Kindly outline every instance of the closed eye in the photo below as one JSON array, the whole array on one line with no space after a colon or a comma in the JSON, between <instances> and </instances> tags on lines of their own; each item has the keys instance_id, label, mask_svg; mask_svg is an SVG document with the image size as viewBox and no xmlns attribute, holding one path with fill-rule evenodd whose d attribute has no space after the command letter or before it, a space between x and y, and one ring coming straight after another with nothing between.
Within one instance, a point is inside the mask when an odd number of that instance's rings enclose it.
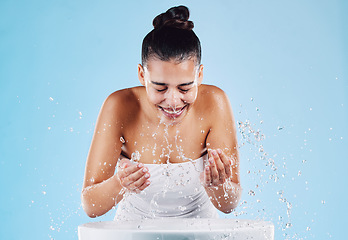
<instances>
[{"instance_id":1,"label":"closed eye","mask_svg":"<svg viewBox=\"0 0 348 240\"><path fill-rule=\"evenodd\" d=\"M178 89L183 92L187 92L191 89Z\"/></svg>"},{"instance_id":2,"label":"closed eye","mask_svg":"<svg viewBox=\"0 0 348 240\"><path fill-rule=\"evenodd\" d=\"M166 90L166 88L162 89L156 89L157 92L162 92Z\"/></svg>"}]
</instances>

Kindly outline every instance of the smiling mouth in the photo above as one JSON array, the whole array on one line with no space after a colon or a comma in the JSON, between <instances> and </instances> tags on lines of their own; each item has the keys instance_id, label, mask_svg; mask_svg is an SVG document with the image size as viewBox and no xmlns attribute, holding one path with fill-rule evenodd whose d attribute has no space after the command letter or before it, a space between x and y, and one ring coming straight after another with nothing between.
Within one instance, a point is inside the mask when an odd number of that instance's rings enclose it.
<instances>
[{"instance_id":1,"label":"smiling mouth","mask_svg":"<svg viewBox=\"0 0 348 240\"><path fill-rule=\"evenodd\" d=\"M186 104L185 106L182 106L184 107L174 109L170 108L164 108L160 106L158 106L159 108L163 113L163 114L169 118L174 119L179 117L183 112L187 106Z\"/></svg>"}]
</instances>

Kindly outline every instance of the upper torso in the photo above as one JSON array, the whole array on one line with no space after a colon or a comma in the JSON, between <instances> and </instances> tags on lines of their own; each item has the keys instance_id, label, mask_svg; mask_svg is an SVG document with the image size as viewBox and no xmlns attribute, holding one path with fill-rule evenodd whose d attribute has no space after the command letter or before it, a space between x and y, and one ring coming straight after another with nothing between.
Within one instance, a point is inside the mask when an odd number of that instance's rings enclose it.
<instances>
[{"instance_id":1,"label":"upper torso","mask_svg":"<svg viewBox=\"0 0 348 240\"><path fill-rule=\"evenodd\" d=\"M157 116L148 111L145 87L139 87L126 89L121 93L123 101L122 109L117 110L123 113L122 122L122 130L121 134L122 150L121 154L128 158L135 158L143 163L178 163L187 161L189 159L196 159L202 156L206 150L206 140L214 120L214 91L220 90L214 86L200 85L197 99L181 123L170 126L161 123Z\"/></svg>"}]
</instances>

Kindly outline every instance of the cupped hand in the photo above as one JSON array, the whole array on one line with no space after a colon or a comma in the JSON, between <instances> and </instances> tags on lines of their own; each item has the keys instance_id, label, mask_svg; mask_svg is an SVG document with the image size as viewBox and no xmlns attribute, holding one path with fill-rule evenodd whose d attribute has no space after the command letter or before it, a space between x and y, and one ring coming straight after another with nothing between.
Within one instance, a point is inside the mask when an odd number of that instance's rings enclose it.
<instances>
[{"instance_id":1,"label":"cupped hand","mask_svg":"<svg viewBox=\"0 0 348 240\"><path fill-rule=\"evenodd\" d=\"M133 192L138 193L143 190L150 185L150 179L149 181L150 175L148 169L141 163L132 163L129 159L124 159L120 160L120 161L117 174L119 178L121 185L129 191Z\"/></svg>"},{"instance_id":2,"label":"cupped hand","mask_svg":"<svg viewBox=\"0 0 348 240\"><path fill-rule=\"evenodd\" d=\"M216 187L224 183L226 180L231 178L232 174L231 166L232 162L232 159L225 154L221 149L213 149L209 151L208 156L208 161L201 176L201 180L204 187Z\"/></svg>"}]
</instances>

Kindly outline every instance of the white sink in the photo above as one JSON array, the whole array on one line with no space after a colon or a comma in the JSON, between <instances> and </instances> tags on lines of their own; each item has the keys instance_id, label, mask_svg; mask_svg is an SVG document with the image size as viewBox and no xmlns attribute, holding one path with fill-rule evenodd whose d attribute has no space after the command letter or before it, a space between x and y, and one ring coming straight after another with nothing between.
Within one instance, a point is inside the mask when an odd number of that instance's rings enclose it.
<instances>
[{"instance_id":1,"label":"white sink","mask_svg":"<svg viewBox=\"0 0 348 240\"><path fill-rule=\"evenodd\" d=\"M265 221L228 219L183 219L176 218L174 219L149 219L141 221L137 221L119 222L115 221L95 222L83 224L78 227L78 232L79 240L133 240L137 239L142 240L205 240L212 239L216 240L220 239L227 240L231 239L238 240L252 239L263 240L274 240L274 225L270 222Z\"/></svg>"}]
</instances>

